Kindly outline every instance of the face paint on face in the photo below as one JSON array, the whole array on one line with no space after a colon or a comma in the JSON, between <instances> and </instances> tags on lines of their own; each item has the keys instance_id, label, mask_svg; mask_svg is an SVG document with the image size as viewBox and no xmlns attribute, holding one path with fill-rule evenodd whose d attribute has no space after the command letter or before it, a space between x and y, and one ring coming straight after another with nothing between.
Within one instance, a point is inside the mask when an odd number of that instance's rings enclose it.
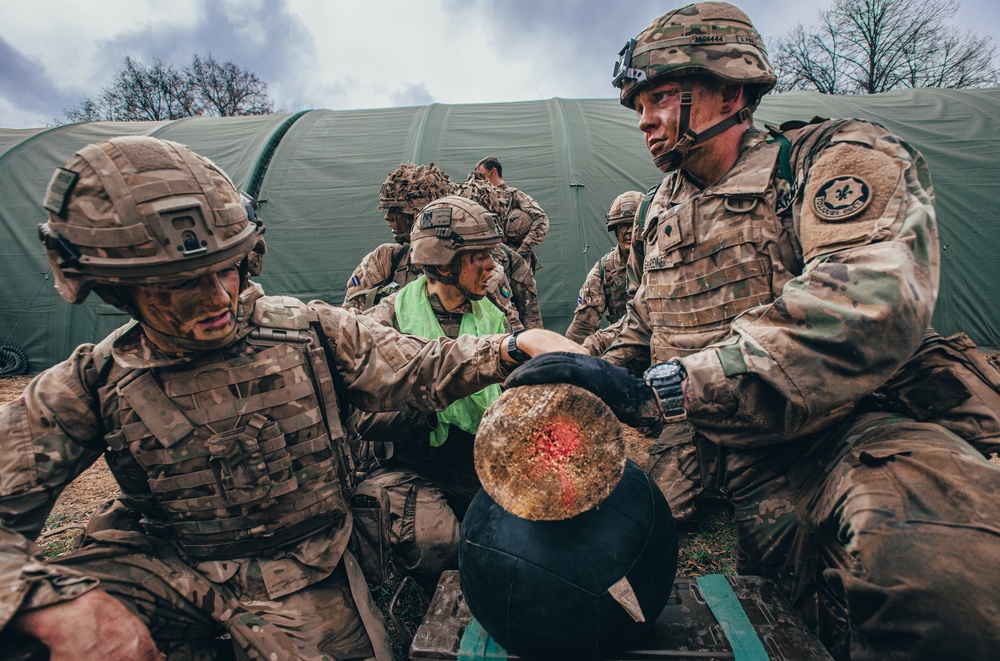
<instances>
[{"instance_id":1,"label":"face paint on face","mask_svg":"<svg viewBox=\"0 0 1000 661\"><path fill-rule=\"evenodd\" d=\"M205 341L223 338L235 328L240 282L239 269L234 265L214 272L173 285L137 285L132 290L132 295L143 324L165 335L196 341Z\"/></svg>"},{"instance_id":2,"label":"face paint on face","mask_svg":"<svg viewBox=\"0 0 1000 661\"><path fill-rule=\"evenodd\" d=\"M486 285L492 272L497 266L491 255L490 249L478 251L462 253L460 257L461 267L458 276L458 281L461 286L472 295L485 296L486 292Z\"/></svg>"},{"instance_id":3,"label":"face paint on face","mask_svg":"<svg viewBox=\"0 0 1000 661\"><path fill-rule=\"evenodd\" d=\"M393 234L394 239L397 243L402 244L408 243L413 222L413 216L402 212L399 208L394 207L387 210L385 217Z\"/></svg>"},{"instance_id":4,"label":"face paint on face","mask_svg":"<svg viewBox=\"0 0 1000 661\"><path fill-rule=\"evenodd\" d=\"M622 224L615 227L616 236L619 246L624 250L629 250L632 239L632 224Z\"/></svg>"}]
</instances>

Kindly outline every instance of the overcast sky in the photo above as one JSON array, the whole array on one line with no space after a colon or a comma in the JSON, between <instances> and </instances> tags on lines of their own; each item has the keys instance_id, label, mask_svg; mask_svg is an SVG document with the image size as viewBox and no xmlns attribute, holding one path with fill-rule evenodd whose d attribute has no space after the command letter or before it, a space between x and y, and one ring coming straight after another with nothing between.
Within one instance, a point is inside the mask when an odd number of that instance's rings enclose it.
<instances>
[{"instance_id":1,"label":"overcast sky","mask_svg":"<svg viewBox=\"0 0 1000 661\"><path fill-rule=\"evenodd\" d=\"M181 67L196 53L236 62L265 80L280 112L312 108L350 109L449 103L502 102L553 98L614 98L610 74L620 46L658 15L677 5L669 0L214 0L0 0L0 128L23 128L49 125L84 96L95 95L107 84L126 54L148 63L157 57ZM818 10L830 7L832 0L741 0L736 3L746 10L769 43L799 23L815 25ZM987 37L1000 35L1000 3L995 0L964 0L953 25Z\"/></svg>"}]
</instances>

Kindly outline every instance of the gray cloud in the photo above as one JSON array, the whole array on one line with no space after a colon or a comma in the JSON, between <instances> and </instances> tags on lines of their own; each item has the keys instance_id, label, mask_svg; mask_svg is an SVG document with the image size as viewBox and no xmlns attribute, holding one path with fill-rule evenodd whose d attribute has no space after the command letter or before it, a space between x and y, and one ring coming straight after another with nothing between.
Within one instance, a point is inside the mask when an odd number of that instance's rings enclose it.
<instances>
[{"instance_id":1,"label":"gray cloud","mask_svg":"<svg viewBox=\"0 0 1000 661\"><path fill-rule=\"evenodd\" d=\"M76 102L76 97L61 90L56 87L42 62L26 56L7 42L4 38L0 36L0 94L12 104L25 110L49 116L54 118L61 113L62 108Z\"/></svg>"},{"instance_id":2,"label":"gray cloud","mask_svg":"<svg viewBox=\"0 0 1000 661\"><path fill-rule=\"evenodd\" d=\"M403 89L393 92L390 97L393 105L401 107L406 106L412 106L427 105L434 103L435 99L424 83L418 83L409 85Z\"/></svg>"}]
</instances>

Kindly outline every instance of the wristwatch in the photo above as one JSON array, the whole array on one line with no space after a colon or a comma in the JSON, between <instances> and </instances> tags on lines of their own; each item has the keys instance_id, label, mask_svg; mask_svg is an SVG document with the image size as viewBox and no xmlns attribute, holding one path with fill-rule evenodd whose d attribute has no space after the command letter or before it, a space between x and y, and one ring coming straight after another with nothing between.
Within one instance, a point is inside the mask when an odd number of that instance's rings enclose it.
<instances>
[{"instance_id":1,"label":"wristwatch","mask_svg":"<svg viewBox=\"0 0 1000 661\"><path fill-rule=\"evenodd\" d=\"M645 371L643 379L645 383L653 389L659 402L664 418L669 421L684 419L686 414L682 384L688 374L677 358L671 360L654 365Z\"/></svg>"},{"instance_id":2,"label":"wristwatch","mask_svg":"<svg viewBox=\"0 0 1000 661\"><path fill-rule=\"evenodd\" d=\"M520 364L525 362L530 359L529 355L517 347L517 337L524 329L513 332L510 336L507 342L507 351L511 360Z\"/></svg>"}]
</instances>

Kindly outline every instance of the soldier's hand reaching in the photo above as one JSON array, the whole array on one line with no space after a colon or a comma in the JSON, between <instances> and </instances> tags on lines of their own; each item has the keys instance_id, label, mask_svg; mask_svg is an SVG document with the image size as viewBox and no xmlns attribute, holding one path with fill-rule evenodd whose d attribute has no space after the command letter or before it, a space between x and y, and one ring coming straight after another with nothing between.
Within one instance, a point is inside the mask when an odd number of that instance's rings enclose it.
<instances>
[{"instance_id":1,"label":"soldier's hand reaching","mask_svg":"<svg viewBox=\"0 0 1000 661\"><path fill-rule=\"evenodd\" d=\"M146 625L119 601L101 589L94 589L72 600L20 614L13 619L11 624L17 631L35 637L48 647L51 661L162 661L166 658L157 648Z\"/></svg>"},{"instance_id":2,"label":"soldier's hand reaching","mask_svg":"<svg viewBox=\"0 0 1000 661\"><path fill-rule=\"evenodd\" d=\"M600 397L612 410L621 422L635 427L649 427L658 425L662 418L661 413L654 391L639 378L624 368L612 364L600 358L583 354L563 352L552 352L531 359L512 372L505 382L505 388L546 383L567 383L581 387Z\"/></svg>"}]
</instances>

